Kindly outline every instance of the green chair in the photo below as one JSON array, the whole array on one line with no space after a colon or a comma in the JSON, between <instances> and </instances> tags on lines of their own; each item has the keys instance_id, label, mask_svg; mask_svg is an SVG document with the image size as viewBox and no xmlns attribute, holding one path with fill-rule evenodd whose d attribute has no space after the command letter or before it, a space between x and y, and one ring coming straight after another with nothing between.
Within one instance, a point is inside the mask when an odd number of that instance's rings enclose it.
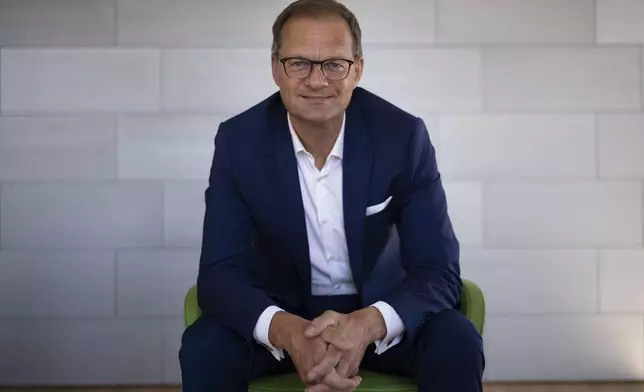
<instances>
[{"instance_id":1,"label":"green chair","mask_svg":"<svg viewBox=\"0 0 644 392\"><path fill-rule=\"evenodd\" d=\"M361 370L360 374L363 380L355 392L417 392L417 389L411 379L404 377L379 374ZM482 336L485 322L485 303L484 296L480 288L473 282L463 279L463 288L461 294L461 305L460 310L473 324ZM252 382L249 388L249 392L299 392L303 391L303 385L296 373L291 374L263 377ZM197 299L197 288L194 286L189 289L185 297L184 308L184 326L188 328L201 314Z\"/></svg>"}]
</instances>

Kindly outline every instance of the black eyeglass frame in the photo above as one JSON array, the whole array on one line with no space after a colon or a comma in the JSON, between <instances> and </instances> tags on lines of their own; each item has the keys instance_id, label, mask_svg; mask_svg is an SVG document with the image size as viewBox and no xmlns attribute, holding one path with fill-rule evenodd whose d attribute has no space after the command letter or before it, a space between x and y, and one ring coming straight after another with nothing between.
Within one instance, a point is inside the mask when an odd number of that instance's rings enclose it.
<instances>
[{"instance_id":1,"label":"black eyeglass frame","mask_svg":"<svg viewBox=\"0 0 644 392\"><path fill-rule=\"evenodd\" d=\"M292 57L280 58L278 55L278 60L282 63L285 74L290 78L295 79L302 80L308 78L311 74L315 65L319 64L322 73L327 80L338 81L343 80L347 78L350 72L352 66L356 61L343 58L332 58L319 61L311 60L306 58L300 57ZM341 78L337 79L328 78L324 71L323 65L328 62L339 61L347 61L349 65L345 76ZM285 63L290 60L300 60L309 62L311 65L309 72L305 77L297 78L291 77L286 69Z\"/></svg>"}]
</instances>

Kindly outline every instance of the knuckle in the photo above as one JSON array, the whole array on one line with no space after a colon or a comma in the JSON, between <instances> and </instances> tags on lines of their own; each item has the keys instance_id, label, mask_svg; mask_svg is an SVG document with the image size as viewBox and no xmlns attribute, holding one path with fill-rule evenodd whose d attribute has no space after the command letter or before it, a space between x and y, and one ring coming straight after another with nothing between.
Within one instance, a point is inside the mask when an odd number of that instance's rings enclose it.
<instances>
[{"instance_id":1,"label":"knuckle","mask_svg":"<svg viewBox=\"0 0 644 392\"><path fill-rule=\"evenodd\" d=\"M331 310L326 310L323 314L323 315L328 317L332 317L336 315L336 312L335 312Z\"/></svg>"}]
</instances>

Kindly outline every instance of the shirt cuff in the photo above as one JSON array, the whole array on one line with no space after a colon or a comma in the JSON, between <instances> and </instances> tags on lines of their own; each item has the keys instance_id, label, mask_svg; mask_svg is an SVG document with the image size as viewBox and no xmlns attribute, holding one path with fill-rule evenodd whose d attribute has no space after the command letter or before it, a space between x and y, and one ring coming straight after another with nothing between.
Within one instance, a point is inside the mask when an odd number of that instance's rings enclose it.
<instances>
[{"instance_id":1,"label":"shirt cuff","mask_svg":"<svg viewBox=\"0 0 644 392\"><path fill-rule=\"evenodd\" d=\"M387 303L382 301L379 301L371 305L379 310L382 315L385 322L387 332L385 338L374 342L376 347L375 352L377 354L383 354L385 351L399 343L405 330L404 324L401 318L392 306Z\"/></svg>"},{"instance_id":2,"label":"shirt cuff","mask_svg":"<svg viewBox=\"0 0 644 392\"><path fill-rule=\"evenodd\" d=\"M273 356L279 361L284 357L283 350L274 347L269 340L269 334L270 324L274 315L278 312L284 310L276 306L268 306L259 317L253 332L253 336L256 341L270 351Z\"/></svg>"}]
</instances>

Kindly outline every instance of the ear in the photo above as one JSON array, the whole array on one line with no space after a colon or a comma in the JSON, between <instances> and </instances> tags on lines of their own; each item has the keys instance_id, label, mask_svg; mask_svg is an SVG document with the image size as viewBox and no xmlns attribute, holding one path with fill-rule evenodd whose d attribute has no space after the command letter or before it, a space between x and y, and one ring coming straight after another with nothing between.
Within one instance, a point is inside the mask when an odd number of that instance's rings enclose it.
<instances>
[{"instance_id":1,"label":"ear","mask_svg":"<svg viewBox=\"0 0 644 392\"><path fill-rule=\"evenodd\" d=\"M364 57L360 56L356 61L354 64L354 87L356 87L359 83L361 79L363 73L364 65Z\"/></svg>"},{"instance_id":2,"label":"ear","mask_svg":"<svg viewBox=\"0 0 644 392\"><path fill-rule=\"evenodd\" d=\"M279 68L279 61L277 57L273 54L271 56L271 66L273 79L276 84L278 84Z\"/></svg>"}]
</instances>

